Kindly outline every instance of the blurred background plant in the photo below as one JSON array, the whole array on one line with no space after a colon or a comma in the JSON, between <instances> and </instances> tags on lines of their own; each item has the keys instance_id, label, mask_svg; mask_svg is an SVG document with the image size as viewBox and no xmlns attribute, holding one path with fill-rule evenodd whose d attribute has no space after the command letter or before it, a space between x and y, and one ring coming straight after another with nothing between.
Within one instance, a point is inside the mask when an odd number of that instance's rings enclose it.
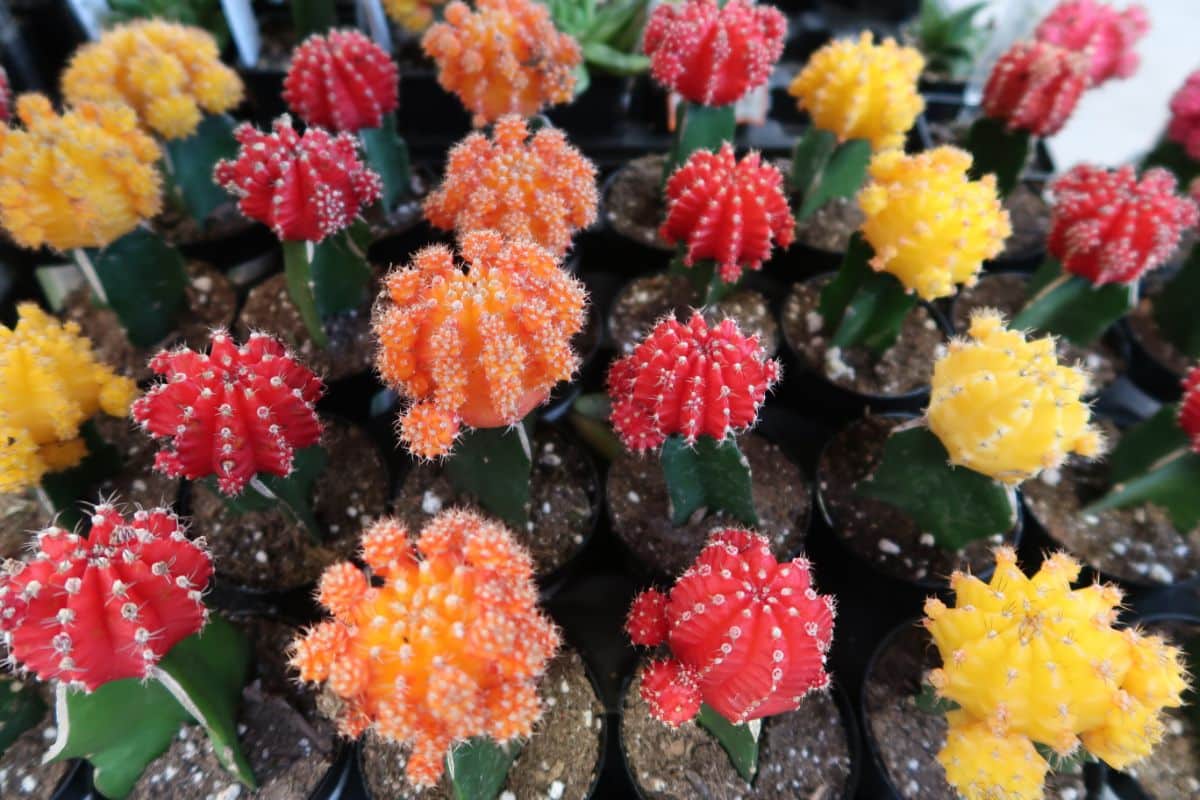
<instances>
[{"instance_id":1,"label":"blurred background plant","mask_svg":"<svg viewBox=\"0 0 1200 800\"><path fill-rule=\"evenodd\" d=\"M642 73L649 67L649 59L640 50L641 35L648 15L649 0L543 0L550 10L553 21L558 29L574 37L579 43L584 56L584 63L577 68L576 94L582 94L590 84L589 69L596 69L616 76L628 76Z\"/></svg>"},{"instance_id":2,"label":"blurred background plant","mask_svg":"<svg viewBox=\"0 0 1200 800\"><path fill-rule=\"evenodd\" d=\"M211 33L217 41L218 47L223 51L229 42L230 34L220 0L109 0L110 13L105 17L106 27L137 19L153 17L203 28Z\"/></svg>"},{"instance_id":3,"label":"blurred background plant","mask_svg":"<svg viewBox=\"0 0 1200 800\"><path fill-rule=\"evenodd\" d=\"M909 27L907 35L912 45L918 48L926 58L926 71L929 75L944 79L963 80L970 72L980 47L989 31L977 18L987 6L988 2L976 2L954 10L943 0L923 0L919 14Z\"/></svg>"}]
</instances>

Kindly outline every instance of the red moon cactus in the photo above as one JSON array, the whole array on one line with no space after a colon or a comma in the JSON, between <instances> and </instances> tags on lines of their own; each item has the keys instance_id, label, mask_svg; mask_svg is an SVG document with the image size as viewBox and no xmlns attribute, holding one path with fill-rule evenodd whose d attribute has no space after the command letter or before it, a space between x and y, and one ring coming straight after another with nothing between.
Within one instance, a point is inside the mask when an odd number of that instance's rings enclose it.
<instances>
[{"instance_id":1,"label":"red moon cactus","mask_svg":"<svg viewBox=\"0 0 1200 800\"><path fill-rule=\"evenodd\" d=\"M349 133L381 127L383 116L397 109L399 76L397 67L385 51L360 32L353 30L332 30L325 36L313 34L296 48L284 82L283 97L288 106L309 125Z\"/></svg>"}]
</instances>

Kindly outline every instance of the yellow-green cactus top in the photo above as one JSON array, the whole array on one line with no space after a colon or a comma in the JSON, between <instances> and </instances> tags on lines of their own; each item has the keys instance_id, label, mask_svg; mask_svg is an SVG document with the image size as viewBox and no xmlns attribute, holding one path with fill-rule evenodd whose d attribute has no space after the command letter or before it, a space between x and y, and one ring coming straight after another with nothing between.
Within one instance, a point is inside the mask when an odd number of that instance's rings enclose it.
<instances>
[{"instance_id":1,"label":"yellow-green cactus top","mask_svg":"<svg viewBox=\"0 0 1200 800\"><path fill-rule=\"evenodd\" d=\"M215 39L203 29L150 18L123 24L106 31L98 41L81 47L73 56L62 78L63 95L70 104L85 102L125 104L133 108L144 125L167 139L183 138L192 134L200 123L202 112L219 113L236 106L243 97L243 86L238 74L221 62Z\"/></svg>"},{"instance_id":2,"label":"yellow-green cactus top","mask_svg":"<svg viewBox=\"0 0 1200 800\"><path fill-rule=\"evenodd\" d=\"M77 323L63 324L30 302L18 306L18 321L13 330L0 326L0 492L18 492L38 483L44 474L77 466L88 452L78 432L81 425L100 411L113 416L124 416L136 394L136 384L95 360L90 341L80 335Z\"/></svg>"},{"instance_id":3,"label":"yellow-green cactus top","mask_svg":"<svg viewBox=\"0 0 1200 800\"><path fill-rule=\"evenodd\" d=\"M816 127L835 134L840 142L855 139L869 140L873 151L901 148L907 133L924 107L924 101L916 86L925 62L919 51L911 47L899 46L891 37L876 45L872 33L864 31L857 40L845 39L832 41L816 51L790 85L788 93L797 98L799 107L807 112Z\"/></svg>"},{"instance_id":4,"label":"yellow-green cactus top","mask_svg":"<svg viewBox=\"0 0 1200 800\"><path fill-rule=\"evenodd\" d=\"M860 230L875 252L871 268L892 274L909 290L927 301L953 294L958 284L973 285L984 261L999 254L1011 230L1008 212L1002 207L993 174L973 181L967 175L972 161L970 154L956 147L942 146L910 157L899 150L875 154L869 166L869 181L857 197L865 218Z\"/></svg>"},{"instance_id":5,"label":"yellow-green cactus top","mask_svg":"<svg viewBox=\"0 0 1200 800\"><path fill-rule=\"evenodd\" d=\"M161 179L156 166L161 154L155 141L138 127L136 115L128 107L85 104L57 116L45 96L26 93L17 99L16 110L24 129L0 126L0 222L17 243L30 249L46 245L59 250L105 246L158 213L161 205Z\"/></svg>"},{"instance_id":6,"label":"yellow-green cactus top","mask_svg":"<svg viewBox=\"0 0 1200 800\"><path fill-rule=\"evenodd\" d=\"M1158 637L1113 627L1123 595L1115 586L1096 584L1071 590L1081 568L1062 552L1047 559L1034 577L1026 577L1018 567L1013 549L997 548L995 573L988 583L959 571L950 580L956 603L952 609L934 597L925 602L925 623L944 664L928 676L938 695L956 703L960 709L948 715L950 726L946 745L938 755L949 781L966 800L1040 798L1047 764L1032 746L1039 743L1066 757L1080 746L1119 770L1147 755L1162 736L1161 709L1180 706L1187 681L1179 650Z\"/></svg>"},{"instance_id":7,"label":"yellow-green cactus top","mask_svg":"<svg viewBox=\"0 0 1200 800\"><path fill-rule=\"evenodd\" d=\"M1006 329L999 313L989 308L973 313L967 338L952 340L947 351L934 365L927 422L948 452L951 464L966 467L1012 486L1038 474L1043 469L1056 468L1072 453L1087 457L1099 455L1103 449L1102 435L1090 425L1090 406L1080 398L1089 390L1089 375L1081 369L1058 364L1052 337L1026 340L1020 332Z\"/></svg>"}]
</instances>

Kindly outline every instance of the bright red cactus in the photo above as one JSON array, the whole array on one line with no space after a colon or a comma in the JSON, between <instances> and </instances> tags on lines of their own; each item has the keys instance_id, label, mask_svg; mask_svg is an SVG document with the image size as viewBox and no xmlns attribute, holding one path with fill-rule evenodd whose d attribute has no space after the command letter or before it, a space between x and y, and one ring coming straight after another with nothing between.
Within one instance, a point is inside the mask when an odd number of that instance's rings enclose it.
<instances>
[{"instance_id":1,"label":"bright red cactus","mask_svg":"<svg viewBox=\"0 0 1200 800\"><path fill-rule=\"evenodd\" d=\"M608 393L612 403L611 420L615 431L630 450L643 451L659 447L669 435L682 435L691 444L701 435L723 440L732 433L752 426L767 392L779 378L781 368L776 360L767 358L756 336L742 337L735 322L729 318L710 328L698 312L685 325L670 317L661 320L631 354L614 363L608 377Z\"/></svg>"},{"instance_id":2,"label":"bright red cactus","mask_svg":"<svg viewBox=\"0 0 1200 800\"><path fill-rule=\"evenodd\" d=\"M308 124L351 133L381 126L384 115L394 111L398 104L398 69L387 53L361 32L354 30L334 30L323 36L315 33L296 48L284 82L283 97L289 108Z\"/></svg>"},{"instance_id":3,"label":"bright red cactus","mask_svg":"<svg viewBox=\"0 0 1200 800\"><path fill-rule=\"evenodd\" d=\"M739 279L743 269L758 270L769 257L773 244L785 249L793 241L795 224L783 187L783 175L773 164L763 163L759 153L749 153L739 163L730 144L725 142L718 153L698 150L671 176L666 186L667 218L659 233L669 243L685 242L686 246L685 265L692 266L696 261L708 259L716 260L720 279L731 284Z\"/></svg>"},{"instance_id":4,"label":"bright red cactus","mask_svg":"<svg viewBox=\"0 0 1200 800\"><path fill-rule=\"evenodd\" d=\"M12 98L11 87L5 70L0 66L0 123L6 123L10 120L12 113Z\"/></svg>"},{"instance_id":5,"label":"bright red cactus","mask_svg":"<svg viewBox=\"0 0 1200 800\"><path fill-rule=\"evenodd\" d=\"M656 8L644 31L644 51L651 59L651 71L656 81L677 92L690 102L708 106L721 106L736 102L748 92L764 84L782 53L787 23L782 13L772 6L739 0L731 0L720 7L716 0L686 0L680 5L664 3Z\"/></svg>"},{"instance_id":6,"label":"bright red cactus","mask_svg":"<svg viewBox=\"0 0 1200 800\"><path fill-rule=\"evenodd\" d=\"M1191 439L1191 446L1193 451L1200 453L1200 366L1195 366L1188 373L1183 382L1183 398L1180 404L1178 419L1178 423Z\"/></svg>"},{"instance_id":7,"label":"bright red cactus","mask_svg":"<svg viewBox=\"0 0 1200 800\"><path fill-rule=\"evenodd\" d=\"M1167 132L1168 139L1182 145L1190 158L1200 161L1200 69L1189 75L1184 84L1175 92L1170 102L1171 117Z\"/></svg>"},{"instance_id":8,"label":"bright red cactus","mask_svg":"<svg viewBox=\"0 0 1200 800\"><path fill-rule=\"evenodd\" d=\"M334 136L319 128L308 128L302 136L296 132L289 117L285 115L274 121L271 133L264 133L245 123L236 128L235 137L241 146L236 160L222 160L216 166L214 176L217 183L239 198L239 208L244 215L267 225L283 241L318 241L350 225L363 207L377 201L383 188L379 176L359 162L356 138L345 133Z\"/></svg>"},{"instance_id":9,"label":"bright red cactus","mask_svg":"<svg viewBox=\"0 0 1200 800\"><path fill-rule=\"evenodd\" d=\"M633 644L641 646L656 646L665 640L669 631L665 611L668 597L658 590L652 589L642 592L634 598L626 619L626 630Z\"/></svg>"},{"instance_id":10,"label":"bright red cactus","mask_svg":"<svg viewBox=\"0 0 1200 800\"><path fill-rule=\"evenodd\" d=\"M279 342L264 334L254 332L240 348L224 330L212 333L210 354L184 349L159 352L149 364L163 379L132 405L132 416L151 436L170 440L169 446L157 454L155 468L168 475L196 480L213 474L222 493L236 496L257 473L285 476L291 473L295 451L318 443L322 429L315 407L325 388L321 380L293 358Z\"/></svg>"},{"instance_id":11,"label":"bright red cactus","mask_svg":"<svg viewBox=\"0 0 1200 800\"><path fill-rule=\"evenodd\" d=\"M985 86L982 103L984 112L989 116L1004 121L1011 130L1024 130L1039 136L1049 136L1061 129L1073 111L1089 80L1089 63L1086 55L1072 52L1047 42L1016 42L997 62Z\"/></svg>"},{"instance_id":12,"label":"bright red cactus","mask_svg":"<svg viewBox=\"0 0 1200 800\"><path fill-rule=\"evenodd\" d=\"M731 722L740 723L794 710L810 690L826 688L830 679L823 666L833 638L834 598L817 594L813 587L808 561L802 557L781 563L775 560L766 537L737 528L715 531L693 565L677 579L665 604L634 599L639 618L631 617L630 636L641 635L639 643L649 646L668 644L672 659L652 665L643 679L642 695L658 718L674 727L695 715L701 700ZM646 630L665 631L665 639L646 639ZM664 620L652 625L648 613L659 608Z\"/></svg>"},{"instance_id":13,"label":"bright red cactus","mask_svg":"<svg viewBox=\"0 0 1200 800\"><path fill-rule=\"evenodd\" d=\"M1090 79L1092 85L1098 85L1110 79L1130 77L1136 70L1140 59L1133 48L1149 29L1149 20L1145 7L1135 4L1122 11L1095 0L1063 0L1039 24L1034 35L1037 39L1072 51L1085 53L1090 61Z\"/></svg>"},{"instance_id":14,"label":"bright red cactus","mask_svg":"<svg viewBox=\"0 0 1200 800\"><path fill-rule=\"evenodd\" d=\"M1176 179L1164 169L1149 169L1139 179L1132 165L1110 170L1088 165L1078 165L1057 179L1050 187L1055 199L1047 248L1068 272L1079 275L1098 285L1133 282L1147 271L1163 264L1177 248L1182 232L1200 221L1200 213L1192 199L1176 194Z\"/></svg>"},{"instance_id":15,"label":"bright red cactus","mask_svg":"<svg viewBox=\"0 0 1200 800\"><path fill-rule=\"evenodd\" d=\"M54 527L38 532L35 555L27 562L9 560L0 576L0 630L5 634L12 659L44 681L59 680L90 691L113 680L146 677L174 644L202 629L208 616L201 597L212 573L212 562L201 541L189 541L177 517L169 509L139 510L128 520L110 503L96 506L87 536Z\"/></svg>"}]
</instances>

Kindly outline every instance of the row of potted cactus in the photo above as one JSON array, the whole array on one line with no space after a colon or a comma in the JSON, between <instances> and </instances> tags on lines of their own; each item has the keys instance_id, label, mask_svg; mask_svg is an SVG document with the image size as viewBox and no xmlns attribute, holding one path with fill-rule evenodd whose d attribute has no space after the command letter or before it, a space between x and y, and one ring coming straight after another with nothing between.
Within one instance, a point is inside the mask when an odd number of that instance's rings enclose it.
<instances>
[{"instance_id":1,"label":"row of potted cactus","mask_svg":"<svg viewBox=\"0 0 1200 800\"><path fill-rule=\"evenodd\" d=\"M923 111L918 51L865 33L818 49L789 87L812 123L785 164L736 149L737 102L765 84L783 51L786 17L768 5L690 0L654 10L641 43L651 75L679 98L670 152L622 167L600 193L597 167L537 112L569 98L584 52L540 4L451 2L423 38L440 78L481 126L447 152L440 181L425 181L396 129L398 70L388 53L354 30L311 36L295 49L281 95L292 111L265 130L227 118L243 91L205 32L155 20L120 25L80 50L62 77L65 109L24 94L0 136L0 224L17 245L71 254L78 288L58 301L64 321L23 302L0 347L5 569L0 576L0 624L12 673L1 728L0 786L50 797L28 759L87 761L82 778L105 796L334 796L355 779L374 797L759 796L852 796L860 715L885 781L901 797L1037 797L1082 786L1082 763L1135 770L1162 739L1173 743L1189 683L1184 650L1119 618L1123 592L1090 574L1173 587L1195 574L1200 373L1193 370L1158 412L1118 433L1092 375L1100 342L1136 312L1141 276L1172 261L1200 220L1196 201L1178 192L1179 148L1190 147L1188 86L1176 97L1173 124L1142 170L1079 165L1050 183L1044 262L1030 275L983 272L1024 224L1013 205L1037 138L1056 133L1088 87L1131 73L1143 20L1088 0L1068 0L995 64L977 120L952 143L904 152ZM617 698L585 668L591 631L551 620L545 601L574 590L610 595L584 604L625 619L616 652L629 688ZM842 575L879 583L883 620L924 610L924 623L885 640L871 665L842 649L869 630ZM214 247L203 265L189 246L229 219L270 239L256 267ZM1190 258L1150 316L1187 342ZM794 241L842 222L845 242L832 275L795 254ZM890 742L876 723L905 707L922 735ZM601 776L607 722L631 782ZM805 436L804 419L847 424L830 437ZM1069 553L1039 555L1031 528ZM602 274L636 276L615 293ZM862 715L844 698L862 681Z\"/></svg>"}]
</instances>

